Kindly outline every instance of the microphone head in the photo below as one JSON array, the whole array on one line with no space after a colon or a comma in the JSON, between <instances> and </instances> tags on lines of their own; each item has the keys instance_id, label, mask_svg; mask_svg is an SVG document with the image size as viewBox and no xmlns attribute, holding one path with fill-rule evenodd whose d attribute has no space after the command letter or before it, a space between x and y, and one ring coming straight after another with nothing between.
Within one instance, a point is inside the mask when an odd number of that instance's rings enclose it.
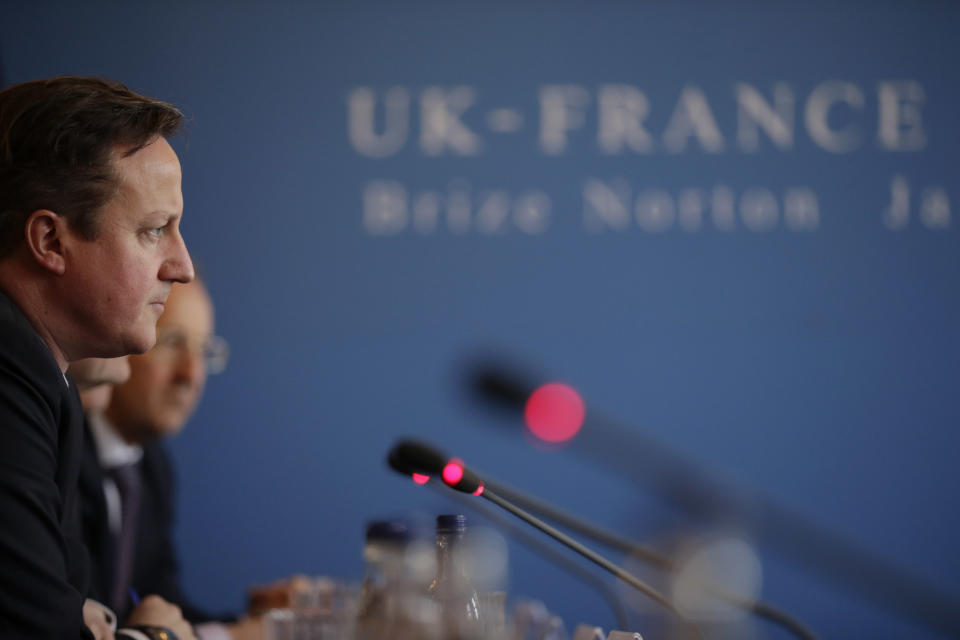
<instances>
[{"instance_id":1,"label":"microphone head","mask_svg":"<svg viewBox=\"0 0 960 640\"><path fill-rule=\"evenodd\" d=\"M438 475L442 472L447 460L446 456L441 452L423 443L412 440L400 440L389 452L387 462L391 468L404 475L410 475L417 474L427 476Z\"/></svg>"},{"instance_id":2,"label":"microphone head","mask_svg":"<svg viewBox=\"0 0 960 640\"><path fill-rule=\"evenodd\" d=\"M427 482L431 476L440 476L448 486L458 491L479 495L483 492L483 483L477 475L466 467L461 459L449 458L442 452L424 443L413 440L400 440L390 451L387 458L388 466L403 475L412 476L419 485Z\"/></svg>"},{"instance_id":3,"label":"microphone head","mask_svg":"<svg viewBox=\"0 0 960 640\"><path fill-rule=\"evenodd\" d=\"M468 382L474 393L482 401L500 405L505 408L522 410L530 395L538 386L536 382L528 376L522 375L512 368L502 364L488 362L477 364L468 370Z\"/></svg>"},{"instance_id":4,"label":"microphone head","mask_svg":"<svg viewBox=\"0 0 960 640\"><path fill-rule=\"evenodd\" d=\"M447 462L442 471L442 478L445 484L455 490L476 495L480 495L483 491L483 482L474 472L466 467L462 460L455 458Z\"/></svg>"}]
</instances>

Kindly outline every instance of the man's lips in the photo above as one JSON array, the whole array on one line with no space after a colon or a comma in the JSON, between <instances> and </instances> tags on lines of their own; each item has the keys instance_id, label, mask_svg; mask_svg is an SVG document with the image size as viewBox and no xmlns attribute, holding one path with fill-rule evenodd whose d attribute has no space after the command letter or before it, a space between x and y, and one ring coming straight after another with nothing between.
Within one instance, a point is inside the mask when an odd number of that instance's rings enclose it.
<instances>
[{"instance_id":1,"label":"man's lips","mask_svg":"<svg viewBox=\"0 0 960 640\"><path fill-rule=\"evenodd\" d=\"M162 293L161 296L149 302L149 306L157 308L162 311L165 307L165 305L168 299L170 292L169 287L168 289Z\"/></svg>"}]
</instances>

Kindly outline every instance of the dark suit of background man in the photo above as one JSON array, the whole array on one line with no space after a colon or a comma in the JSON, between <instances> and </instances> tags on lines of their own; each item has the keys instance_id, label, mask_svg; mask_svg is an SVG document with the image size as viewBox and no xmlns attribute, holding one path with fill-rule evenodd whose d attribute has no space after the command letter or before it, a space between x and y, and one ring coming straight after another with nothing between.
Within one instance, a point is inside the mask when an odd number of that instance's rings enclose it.
<instances>
[{"instance_id":1,"label":"dark suit of background man","mask_svg":"<svg viewBox=\"0 0 960 640\"><path fill-rule=\"evenodd\" d=\"M0 639L75 640L94 637L83 618L89 570L78 537L76 484L81 452L81 416L76 388L65 373L69 362L86 357L112 357L149 350L156 340L156 324L173 282L190 282L194 270L179 230L182 206L180 161L166 140L180 126L181 112L168 104L138 96L121 85L97 79L66 77L12 86L0 92ZM176 631L182 640L194 637L174 606L151 598L130 619L164 625Z\"/></svg>"},{"instance_id":2,"label":"dark suit of background man","mask_svg":"<svg viewBox=\"0 0 960 640\"><path fill-rule=\"evenodd\" d=\"M175 503L173 467L161 439L179 432L193 413L201 397L209 371L219 371L226 365L227 345L214 335L214 310L210 296L201 281L174 285L157 325L157 345L147 353L129 357L130 378L115 387L104 411L95 405L103 399L84 397L88 432L81 476L82 528L91 553L94 591L114 607L122 619L130 605L128 593L131 586L140 594L157 594L181 607L184 617L197 625L197 634L201 639L260 637L259 623L250 620L228 625L209 624L217 620L229 620L229 616L212 614L197 607L182 589L178 559L173 540ZM125 522L125 505L111 478L113 469L130 465L139 487L139 498L131 525L134 536L132 565L124 568L118 543Z\"/></svg>"}]
</instances>

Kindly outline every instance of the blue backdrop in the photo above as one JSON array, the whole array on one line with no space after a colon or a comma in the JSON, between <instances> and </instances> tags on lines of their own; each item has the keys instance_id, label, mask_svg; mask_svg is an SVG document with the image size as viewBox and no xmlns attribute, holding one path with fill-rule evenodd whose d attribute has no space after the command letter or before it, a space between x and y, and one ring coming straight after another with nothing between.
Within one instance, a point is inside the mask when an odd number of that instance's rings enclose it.
<instances>
[{"instance_id":1,"label":"blue backdrop","mask_svg":"<svg viewBox=\"0 0 960 640\"><path fill-rule=\"evenodd\" d=\"M956 219L960 94L956 79L958 7L945 3L476 2L200 4L146 2L5 6L0 24L0 54L7 83L66 73L105 75L181 106L189 116L189 136L177 144L184 169L184 236L216 299L218 330L234 347L228 371L210 381L201 409L173 446L181 482L179 537L188 590L208 607L242 607L244 585L297 572L359 577L363 522L376 516L447 510L454 503L393 476L382 463L385 450L400 434L417 435L457 452L491 473L631 536L661 538L679 522L665 501L579 454L578 443L550 452L529 445L515 419L483 409L463 388L463 362L493 352L581 390L589 405L688 457L719 478L757 491L883 558L908 567L947 593L960 594L958 483L960 336L960 260ZM764 544L764 597L791 609L828 637L938 637L846 592ZM510 593L539 597L568 621L614 626L609 608L598 595L521 547L511 547Z\"/></svg>"}]
</instances>

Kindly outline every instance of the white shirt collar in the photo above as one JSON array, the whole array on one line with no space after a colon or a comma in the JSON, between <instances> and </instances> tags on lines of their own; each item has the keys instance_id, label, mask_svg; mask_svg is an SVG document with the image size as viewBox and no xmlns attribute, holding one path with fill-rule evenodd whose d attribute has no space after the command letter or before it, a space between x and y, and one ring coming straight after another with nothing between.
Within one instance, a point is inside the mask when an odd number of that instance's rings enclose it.
<instances>
[{"instance_id":1,"label":"white shirt collar","mask_svg":"<svg viewBox=\"0 0 960 640\"><path fill-rule=\"evenodd\" d=\"M88 414L88 420L99 460L102 468L109 469L138 462L144 453L141 446L128 444L107 421L102 414Z\"/></svg>"}]
</instances>

